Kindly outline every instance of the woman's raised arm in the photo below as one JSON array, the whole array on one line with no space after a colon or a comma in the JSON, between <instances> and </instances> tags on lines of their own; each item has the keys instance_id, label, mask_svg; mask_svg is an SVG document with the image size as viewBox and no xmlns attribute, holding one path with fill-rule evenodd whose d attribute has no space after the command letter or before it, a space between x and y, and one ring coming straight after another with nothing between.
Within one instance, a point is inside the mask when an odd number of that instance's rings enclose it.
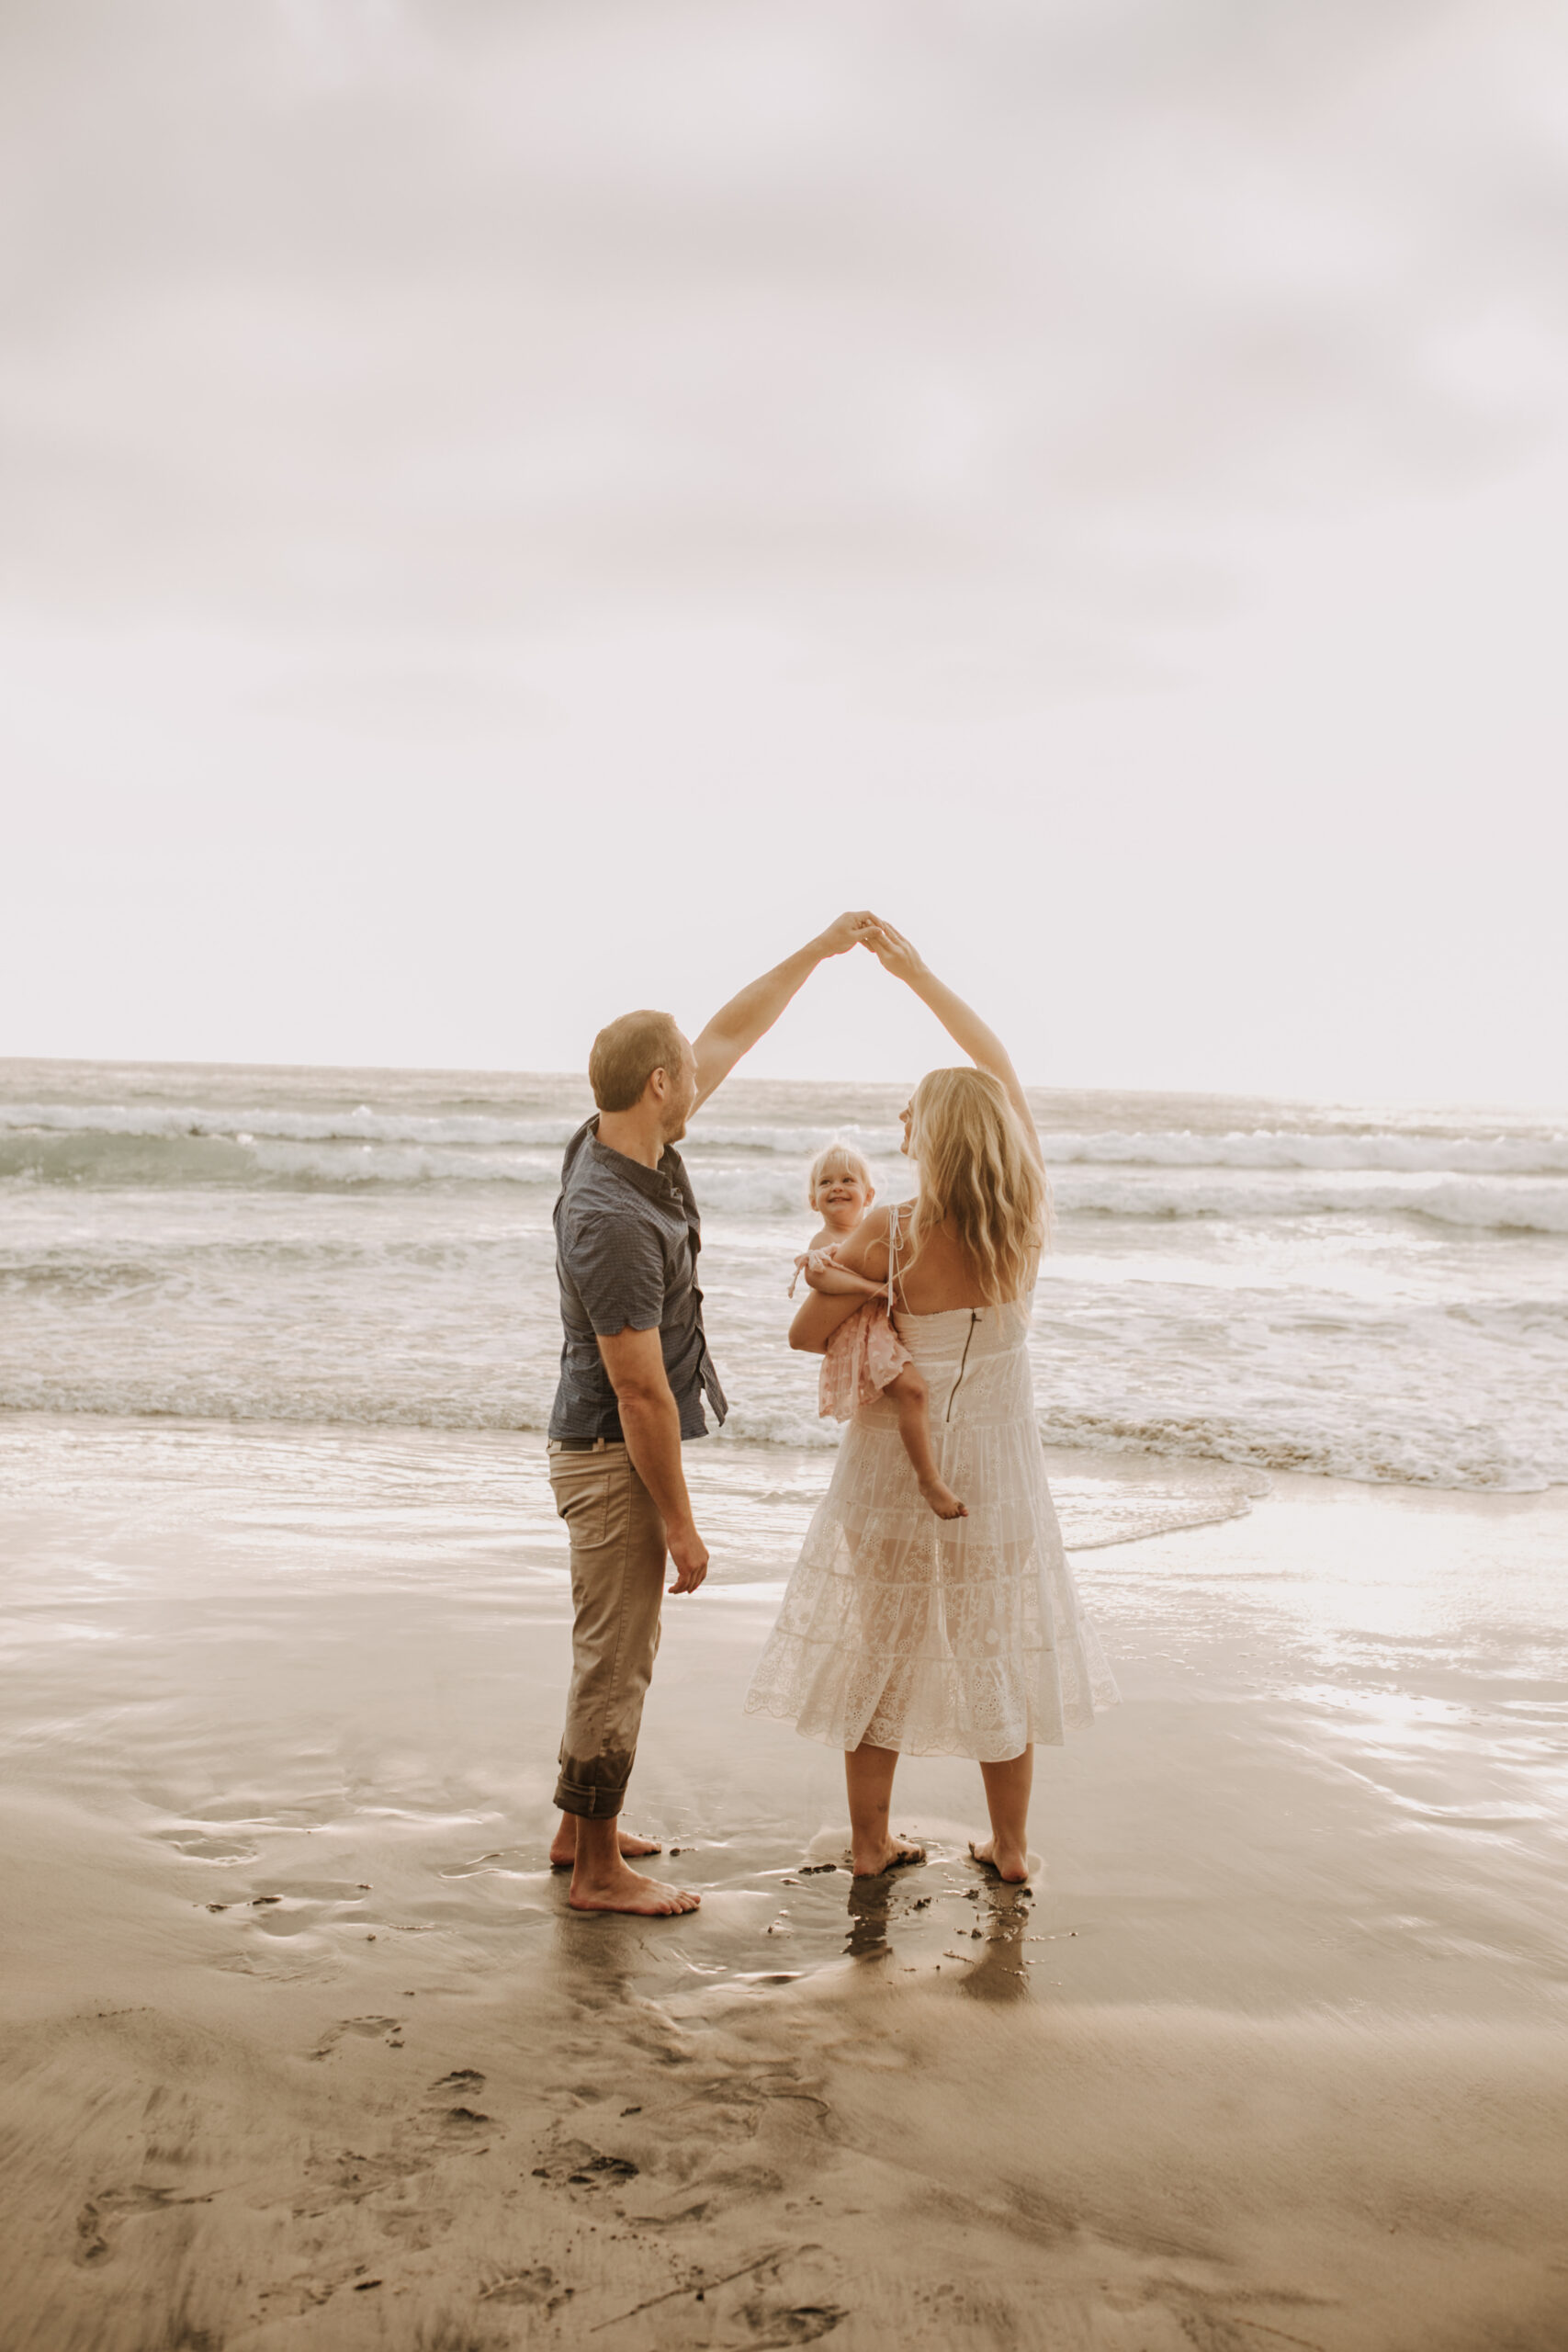
<instances>
[{"instance_id":1,"label":"woman's raised arm","mask_svg":"<svg viewBox=\"0 0 1568 2352\"><path fill-rule=\"evenodd\" d=\"M964 1001L932 974L910 942L880 917L875 930L862 934L863 944L872 950L886 970L906 982L932 1012L963 1053L1002 1083L1022 1126L1026 1142L1041 1169L1045 1165L1032 1114L1013 1064L998 1036Z\"/></svg>"}]
</instances>

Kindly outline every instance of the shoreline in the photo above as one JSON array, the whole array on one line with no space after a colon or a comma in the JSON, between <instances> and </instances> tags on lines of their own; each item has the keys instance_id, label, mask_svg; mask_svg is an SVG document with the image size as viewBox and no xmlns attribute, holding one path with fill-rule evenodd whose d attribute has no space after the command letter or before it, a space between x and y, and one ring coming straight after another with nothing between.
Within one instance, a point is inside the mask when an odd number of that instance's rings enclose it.
<instances>
[{"instance_id":1,"label":"shoreline","mask_svg":"<svg viewBox=\"0 0 1568 2352\"><path fill-rule=\"evenodd\" d=\"M1128 1499L1152 1492L1168 1499L1171 1515L1111 1510L1104 1527L1068 1532L1063 1512L1064 1541L1068 1551L1101 1549L1242 1514L1282 1482L1317 1487L1526 1507L1568 1496L1568 1480L1514 1487L1377 1478L1295 1467L1269 1466L1213 1454L1155 1452L1134 1444L1074 1444L1041 1437L1054 1496L1061 1485L1126 1489ZM471 1450L478 1459L511 1448L525 1460L544 1459L546 1432L534 1427L177 1413L156 1410L101 1412L0 1404L0 1443L7 1431L229 1432L238 1443L296 1441L353 1447L356 1443ZM768 1489L798 1491L817 1479L825 1490L836 1445L799 1446L716 1429L684 1445L683 1457L689 1478L733 1493L734 1480L725 1473L732 1457L777 1472Z\"/></svg>"}]
</instances>

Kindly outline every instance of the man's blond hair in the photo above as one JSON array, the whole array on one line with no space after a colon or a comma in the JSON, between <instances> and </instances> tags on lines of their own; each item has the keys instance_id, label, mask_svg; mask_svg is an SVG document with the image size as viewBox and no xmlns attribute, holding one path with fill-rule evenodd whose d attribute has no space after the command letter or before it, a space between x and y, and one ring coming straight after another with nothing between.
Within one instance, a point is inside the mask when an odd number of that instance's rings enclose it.
<instances>
[{"instance_id":1,"label":"man's blond hair","mask_svg":"<svg viewBox=\"0 0 1568 2352\"><path fill-rule=\"evenodd\" d=\"M640 1010L624 1014L605 1026L596 1036L589 1058L589 1077L595 1102L601 1112L616 1113L633 1109L640 1100L652 1071L663 1068L672 1079L681 1072L685 1049L682 1036L672 1016L659 1011Z\"/></svg>"}]
</instances>

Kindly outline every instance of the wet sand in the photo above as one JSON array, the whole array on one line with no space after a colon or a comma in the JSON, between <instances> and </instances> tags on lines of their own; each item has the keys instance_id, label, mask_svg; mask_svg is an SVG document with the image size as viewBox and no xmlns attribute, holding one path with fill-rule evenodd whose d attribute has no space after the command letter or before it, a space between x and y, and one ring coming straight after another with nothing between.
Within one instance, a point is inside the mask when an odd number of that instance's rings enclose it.
<instances>
[{"instance_id":1,"label":"wet sand","mask_svg":"<svg viewBox=\"0 0 1568 2352\"><path fill-rule=\"evenodd\" d=\"M963 1859L979 1809L973 1768L934 1759L905 1765L897 1820L931 1841L930 1866L863 1889L835 1868L844 1821L839 1759L738 1709L823 1462L716 1449L694 1468L718 1570L705 1594L671 1607L637 1782L636 1820L669 1838L668 1874L704 1890L702 1913L675 1924L574 1917L544 1857L568 1634L563 1550L534 1440L18 1418L0 1425L6 1674L4 2154L6 2352L490 2351L514 2345L1111 2347L1113 2352L1553 2350L1568 2339L1568 2268L1560 2190L1568 2147L1562 1593L1568 1496L1491 1499L1279 1479L1249 1514L1082 1554L1078 1571L1111 1648L1127 1703L1071 1748L1041 1758L1032 1894L999 1889ZM1055 1463L1065 1495L1115 1481L1104 1464Z\"/></svg>"}]
</instances>

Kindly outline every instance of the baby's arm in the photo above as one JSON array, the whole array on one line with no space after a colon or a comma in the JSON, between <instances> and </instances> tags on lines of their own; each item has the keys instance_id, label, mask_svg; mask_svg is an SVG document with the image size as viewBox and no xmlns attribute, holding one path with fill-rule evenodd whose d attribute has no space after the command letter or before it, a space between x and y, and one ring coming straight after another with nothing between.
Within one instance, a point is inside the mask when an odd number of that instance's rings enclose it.
<instances>
[{"instance_id":1,"label":"baby's arm","mask_svg":"<svg viewBox=\"0 0 1568 2352\"><path fill-rule=\"evenodd\" d=\"M819 1295L813 1284L813 1295L803 1303L793 1320L788 1336L790 1348L807 1352L824 1353L837 1329L860 1309L854 1304L855 1293L839 1296ZM865 1262L868 1252L886 1257L887 1212L874 1207L837 1251L840 1273L869 1274ZM878 1283L876 1292L881 1295L882 1286Z\"/></svg>"},{"instance_id":2,"label":"baby's arm","mask_svg":"<svg viewBox=\"0 0 1568 2352\"><path fill-rule=\"evenodd\" d=\"M822 1295L846 1295L878 1296L885 1286L840 1265L835 1250L829 1250L809 1253L801 1263L801 1270L809 1287Z\"/></svg>"},{"instance_id":3,"label":"baby's arm","mask_svg":"<svg viewBox=\"0 0 1568 2352\"><path fill-rule=\"evenodd\" d=\"M797 1283L803 1277L809 1288L825 1295L875 1295L880 1286L836 1265L838 1237L824 1224L812 1238L806 1251L795 1257L795 1273L787 1294L793 1298Z\"/></svg>"}]
</instances>

